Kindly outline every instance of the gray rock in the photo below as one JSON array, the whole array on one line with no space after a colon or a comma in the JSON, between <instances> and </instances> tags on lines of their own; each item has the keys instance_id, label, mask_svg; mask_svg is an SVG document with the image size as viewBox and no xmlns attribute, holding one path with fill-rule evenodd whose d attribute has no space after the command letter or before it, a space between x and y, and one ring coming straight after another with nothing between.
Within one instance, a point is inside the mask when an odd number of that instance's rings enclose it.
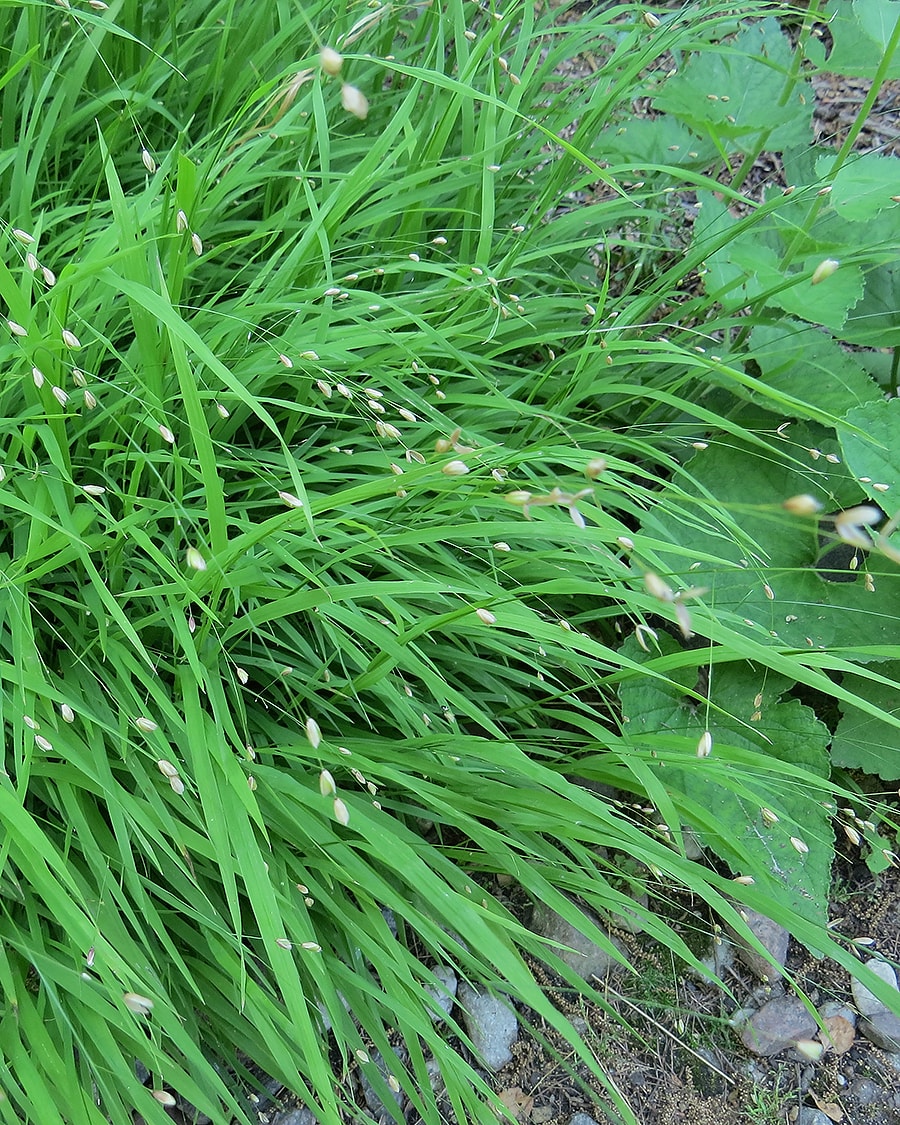
<instances>
[{"instance_id":1,"label":"gray rock","mask_svg":"<svg viewBox=\"0 0 900 1125\"><path fill-rule=\"evenodd\" d=\"M271 1125L318 1125L317 1120L310 1109L304 1106L299 1108L286 1110L277 1112L271 1119Z\"/></svg>"},{"instance_id":2,"label":"gray rock","mask_svg":"<svg viewBox=\"0 0 900 1125\"><path fill-rule=\"evenodd\" d=\"M838 1000L832 1000L824 1003L818 1008L819 1015L825 1020L835 1017L839 1017L847 1021L851 1026L855 1027L857 1022L857 1014L852 1008Z\"/></svg>"},{"instance_id":3,"label":"gray rock","mask_svg":"<svg viewBox=\"0 0 900 1125\"><path fill-rule=\"evenodd\" d=\"M429 1014L434 1023L444 1022L452 1010L457 993L458 981L455 972L451 967L443 965L435 965L431 970L439 983L435 985L429 984L424 985L425 990L432 998L443 1015L432 1009Z\"/></svg>"},{"instance_id":4,"label":"gray rock","mask_svg":"<svg viewBox=\"0 0 900 1125\"><path fill-rule=\"evenodd\" d=\"M587 1114L582 1112L577 1112L570 1119L568 1125L597 1125L597 1121Z\"/></svg>"},{"instance_id":5,"label":"gray rock","mask_svg":"<svg viewBox=\"0 0 900 1125\"><path fill-rule=\"evenodd\" d=\"M886 1051L893 1052L900 1052L900 1016L888 1011L881 1011L860 1020L858 1026L860 1033L876 1046Z\"/></svg>"},{"instance_id":6,"label":"gray rock","mask_svg":"<svg viewBox=\"0 0 900 1125\"><path fill-rule=\"evenodd\" d=\"M518 1022L514 1009L507 1001L483 991L476 990L465 982L459 984L458 997L463 1013L463 1021L476 1053L487 1068L495 1072L512 1060L511 1045L516 1041L518 1034Z\"/></svg>"},{"instance_id":7,"label":"gray rock","mask_svg":"<svg viewBox=\"0 0 900 1125\"><path fill-rule=\"evenodd\" d=\"M558 914L542 904L538 904L532 913L531 924L532 931L566 948L556 948L552 951L566 964L586 980L596 977L605 977L621 966L612 954L583 935ZM614 938L607 936L611 946L624 956L624 947ZM585 916L603 932L603 927L590 912L585 911Z\"/></svg>"},{"instance_id":8,"label":"gray rock","mask_svg":"<svg viewBox=\"0 0 900 1125\"><path fill-rule=\"evenodd\" d=\"M875 1104L882 1099L884 1091L879 1085L869 1078L861 1077L854 1080L843 1095L844 1098L860 1106L867 1106Z\"/></svg>"},{"instance_id":9,"label":"gray rock","mask_svg":"<svg viewBox=\"0 0 900 1125\"><path fill-rule=\"evenodd\" d=\"M884 1051L884 1060L887 1065L899 1075L900 1075L900 1052L892 1051Z\"/></svg>"},{"instance_id":10,"label":"gray rock","mask_svg":"<svg viewBox=\"0 0 900 1125\"><path fill-rule=\"evenodd\" d=\"M887 1006L857 979L853 978L851 982L851 989L855 1003L860 1013L865 1016L870 1016L887 1010ZM898 986L896 974L892 966L883 960L874 958L865 963L870 970L890 987L896 990Z\"/></svg>"},{"instance_id":11,"label":"gray rock","mask_svg":"<svg viewBox=\"0 0 900 1125\"><path fill-rule=\"evenodd\" d=\"M791 1046L798 1040L811 1038L818 1029L817 1023L800 1000L792 996L781 996L769 1001L751 1017L743 1027L740 1037L746 1048L755 1054L766 1057L777 1054Z\"/></svg>"},{"instance_id":12,"label":"gray rock","mask_svg":"<svg viewBox=\"0 0 900 1125\"><path fill-rule=\"evenodd\" d=\"M832 1121L825 1113L818 1109L810 1107L803 1107L799 1111L796 1121L796 1125L833 1125Z\"/></svg>"},{"instance_id":13,"label":"gray rock","mask_svg":"<svg viewBox=\"0 0 900 1125\"><path fill-rule=\"evenodd\" d=\"M763 946L772 956L777 964L777 968L758 951L750 947L741 935L731 932L737 947L737 956L749 970L759 979L767 981L782 975L781 970L786 963L790 938L789 932L763 914L741 906L741 911L750 930Z\"/></svg>"},{"instance_id":14,"label":"gray rock","mask_svg":"<svg viewBox=\"0 0 900 1125\"><path fill-rule=\"evenodd\" d=\"M624 905L618 910L609 910L609 925L635 935L642 933L644 929L644 918L638 911ZM649 898L646 892L640 892L634 895L630 895L638 905L646 909L649 905Z\"/></svg>"}]
</instances>

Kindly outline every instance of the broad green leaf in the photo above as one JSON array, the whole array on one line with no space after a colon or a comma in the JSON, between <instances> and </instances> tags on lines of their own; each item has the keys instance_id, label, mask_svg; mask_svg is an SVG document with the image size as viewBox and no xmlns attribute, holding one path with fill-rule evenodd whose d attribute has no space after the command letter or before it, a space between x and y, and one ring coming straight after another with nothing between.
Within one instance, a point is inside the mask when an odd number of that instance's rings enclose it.
<instances>
[{"instance_id":1,"label":"broad green leaf","mask_svg":"<svg viewBox=\"0 0 900 1125\"><path fill-rule=\"evenodd\" d=\"M654 101L654 109L674 115L701 136L719 137L731 148L746 152L752 151L757 137L764 135L768 149L777 151L809 141L813 102L812 91L805 79L796 86L786 104L779 104L791 58L791 48L777 21L771 17L746 27L729 45L697 53L674 77L669 79Z\"/></svg>"},{"instance_id":2,"label":"broad green leaf","mask_svg":"<svg viewBox=\"0 0 900 1125\"><path fill-rule=\"evenodd\" d=\"M896 198L900 195L900 186L895 157L874 152L851 156L841 167L832 182L829 203L838 215L849 221L856 222L870 220L884 210L900 208ZM816 163L817 173L824 178L829 174L833 161L828 157L821 157Z\"/></svg>"},{"instance_id":3,"label":"broad green leaf","mask_svg":"<svg viewBox=\"0 0 900 1125\"><path fill-rule=\"evenodd\" d=\"M861 482L861 487L870 499L891 513L900 505L900 399L879 397L877 401L870 402L847 413L846 422L861 432L848 429L841 433L841 444L843 455L849 469Z\"/></svg>"},{"instance_id":4,"label":"broad green leaf","mask_svg":"<svg viewBox=\"0 0 900 1125\"><path fill-rule=\"evenodd\" d=\"M863 501L862 487L840 461L838 441L823 428L796 423L786 429L768 453L735 440L712 447L694 456L685 466L696 484L686 490L697 497L710 492L739 520L740 532L700 517L690 523L659 510L645 517L645 530L678 548L678 554L661 549L660 556L671 568L671 577L685 586L698 585L710 588L703 600L719 618L726 613L759 641L800 649L885 645L897 642L896 620L900 615L900 566L874 552L858 560L858 570L846 569L854 551L839 541L829 520L794 517L781 508L786 498L811 493L829 514ZM875 590L867 589L864 573L868 571Z\"/></svg>"},{"instance_id":5,"label":"broad green leaf","mask_svg":"<svg viewBox=\"0 0 900 1125\"><path fill-rule=\"evenodd\" d=\"M842 349L832 337L807 324L786 320L772 325L758 325L751 334L749 359L760 370L759 378L768 385L839 417L854 407L882 396L880 389L850 353Z\"/></svg>"},{"instance_id":6,"label":"broad green leaf","mask_svg":"<svg viewBox=\"0 0 900 1125\"><path fill-rule=\"evenodd\" d=\"M838 332L844 324L850 311L861 300L864 285L862 269L855 265L843 265L833 274L814 286L809 275L819 262L807 260L794 284L772 296L771 303L789 313Z\"/></svg>"},{"instance_id":7,"label":"broad green leaf","mask_svg":"<svg viewBox=\"0 0 900 1125\"><path fill-rule=\"evenodd\" d=\"M862 298L854 308L844 324L841 335L845 341L871 347L900 347L900 268L888 265L881 265L867 273L865 291Z\"/></svg>"},{"instance_id":8,"label":"broad green leaf","mask_svg":"<svg viewBox=\"0 0 900 1125\"><path fill-rule=\"evenodd\" d=\"M636 678L621 685L619 692L627 736L643 745L658 744L661 763L656 770L670 792L682 792L690 804L685 816L708 846L728 863L735 875L751 875L784 904L813 919L825 919L833 853L828 815L822 805L822 793L813 785L806 787L780 773L773 761L789 763L819 778L828 778L827 730L811 709L794 700L779 702L791 682L743 662L714 666L709 687L709 706L684 690L697 688L695 683ZM664 753L665 742L675 735L684 735L689 743L682 754ZM712 736L712 755L701 759L694 750L705 730ZM658 635L662 654L678 651L678 642L666 634ZM757 771L746 770L747 757L735 753L736 747L757 754ZM623 647L631 659L648 660L632 639ZM799 851L791 841L792 837L808 847L808 852ZM777 822L761 813L764 808L776 814ZM704 813L691 819L690 806Z\"/></svg>"},{"instance_id":9,"label":"broad green leaf","mask_svg":"<svg viewBox=\"0 0 900 1125\"><path fill-rule=\"evenodd\" d=\"M861 770L889 781L900 780L900 738L897 729L885 722L841 703L842 717L835 731L832 746L832 760L835 765ZM853 676L844 676L844 685L864 696L867 700L893 715L900 715L900 662L890 662L879 667L879 674L895 682L891 686Z\"/></svg>"},{"instance_id":10,"label":"broad green leaf","mask_svg":"<svg viewBox=\"0 0 900 1125\"><path fill-rule=\"evenodd\" d=\"M895 0L833 0L825 12L834 44L823 69L829 72L850 76L873 77L881 62L900 14L900 4ZM885 77L893 79L900 78L900 56L895 54Z\"/></svg>"}]
</instances>

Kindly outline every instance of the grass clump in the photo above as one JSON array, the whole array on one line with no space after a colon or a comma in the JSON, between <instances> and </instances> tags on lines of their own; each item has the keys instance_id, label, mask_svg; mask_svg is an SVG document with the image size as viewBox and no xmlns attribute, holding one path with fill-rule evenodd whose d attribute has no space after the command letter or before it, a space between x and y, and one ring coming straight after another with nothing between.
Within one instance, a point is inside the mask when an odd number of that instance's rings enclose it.
<instances>
[{"instance_id":1,"label":"grass clump","mask_svg":"<svg viewBox=\"0 0 900 1125\"><path fill-rule=\"evenodd\" d=\"M234 1074L248 1057L328 1121L361 1117L345 1074L360 1065L393 1108L375 1053L425 1122L441 1119L428 1068L436 1059L457 1121L493 1121L490 1090L431 1020L436 964L511 995L558 1029L604 1083L602 1071L526 970L522 952L538 955L587 989L492 893L497 874L589 929L573 898L601 912L622 904L601 848L625 851L651 880L688 887L740 929L733 898L791 921L798 937L854 963L822 930L830 828L822 813L805 848L818 854L817 873L804 882L785 858L808 809L834 794L815 717L790 701L760 742L737 703L770 676L773 704L797 680L890 724L890 716L838 682L843 671L878 679L857 636L808 650L744 625L728 552L772 552L753 537L797 538L778 494L729 491L685 459L714 441L750 465L777 464L791 483L800 460L774 440L773 412L789 406L815 427L837 426L837 405L824 410L741 366L751 325L776 324L767 274L750 320L726 294L740 285L724 268L716 290L689 288L692 271L766 223L796 246L809 231L768 203L732 227L722 210L685 253L671 243L672 186L741 198L717 180L722 138L683 165L655 163L639 181L634 158L597 149L634 97L663 82L674 57L732 42L734 17L704 3L659 20L627 4L580 16L533 6L354 7L122 2L2 7L5 236L0 285L10 332L2 348L2 694L6 755L0 798L5 833L0 906L2 1121L62 1124L164 1120L173 1091L217 1122L250 1119ZM755 886L689 861L677 841L686 822L724 849L736 818L760 847L746 855ZM584 786L585 779L637 794L654 805L662 831ZM625 723L643 685L677 717L663 726ZM648 909L646 928L689 963L696 961L679 936ZM591 50L601 61L597 73L561 83L560 64ZM725 700L697 687L700 670L733 665ZM763 838L760 807L780 808L780 836ZM724 582L720 592L689 572L697 558ZM800 762L781 751L794 731L810 748ZM610 1086L609 1107L629 1115Z\"/></svg>"}]
</instances>

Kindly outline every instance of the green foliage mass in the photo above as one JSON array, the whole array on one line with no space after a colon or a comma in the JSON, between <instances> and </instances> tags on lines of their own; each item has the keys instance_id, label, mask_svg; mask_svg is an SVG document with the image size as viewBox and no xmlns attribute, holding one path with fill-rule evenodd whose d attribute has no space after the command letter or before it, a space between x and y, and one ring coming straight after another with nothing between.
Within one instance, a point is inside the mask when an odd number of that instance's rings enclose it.
<instances>
[{"instance_id":1,"label":"green foliage mass","mask_svg":"<svg viewBox=\"0 0 900 1125\"><path fill-rule=\"evenodd\" d=\"M895 777L898 548L870 522L848 544L839 513L868 499L893 516L896 381L879 350L898 344L894 284L898 213L882 158L852 153L870 99L841 149L811 148L809 75L835 65L880 81L896 70L896 2L840 4L830 60L816 38L813 5L793 45L770 7L734 14L704 2L656 15L627 4L587 12L514 2L501 11L453 2L422 7L129 0L82 5L0 3L0 197L4 199L0 291L7 331L0 346L0 698L5 748L0 784L0 1122L51 1125L162 1124L175 1095L217 1123L254 1121L255 1065L309 1105L323 1125L367 1118L348 1075L361 1068L400 1123L389 1087L400 1086L422 1121L495 1122L494 1099L459 1021L435 1025L435 968L446 964L553 1025L592 1075L604 1111L634 1120L623 1096L529 970L527 956L547 961L576 990L599 997L527 928L513 902L542 902L602 942L583 912L621 914L623 856L661 902L676 888L747 936L740 905L762 910L856 972L857 958L824 929L833 806L849 792L836 763ZM794 191L744 189L757 156L780 151ZM663 914L641 909L646 931L685 963L700 964ZM864 846L872 867L888 862L895 826L875 808ZM830 762L828 730L793 685L843 710ZM688 861L680 829L699 833L713 858ZM799 493L822 503L821 518L783 509ZM344 53L340 78L319 65L323 45ZM661 832L608 788L653 808ZM656 116L635 121L632 106L649 96ZM695 755L706 730L713 754Z\"/></svg>"}]
</instances>

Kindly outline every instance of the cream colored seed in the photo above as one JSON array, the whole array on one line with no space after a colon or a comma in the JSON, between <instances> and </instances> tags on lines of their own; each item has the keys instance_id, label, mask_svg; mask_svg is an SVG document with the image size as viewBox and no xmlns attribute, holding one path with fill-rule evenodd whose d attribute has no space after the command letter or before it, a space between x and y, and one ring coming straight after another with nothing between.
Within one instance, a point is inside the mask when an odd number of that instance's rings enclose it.
<instances>
[{"instance_id":1,"label":"cream colored seed","mask_svg":"<svg viewBox=\"0 0 900 1125\"><path fill-rule=\"evenodd\" d=\"M191 237L191 243L193 251L198 258L203 252L203 244L201 238L196 232L192 232Z\"/></svg>"},{"instance_id":2,"label":"cream colored seed","mask_svg":"<svg viewBox=\"0 0 900 1125\"><path fill-rule=\"evenodd\" d=\"M482 622L488 625L492 625L496 623L496 616L491 612L485 608L479 608L475 610L476 614Z\"/></svg>"},{"instance_id":3,"label":"cream colored seed","mask_svg":"<svg viewBox=\"0 0 900 1125\"><path fill-rule=\"evenodd\" d=\"M7 321L9 330L14 336L21 337L27 336L27 329L17 322L10 320Z\"/></svg>"},{"instance_id":4,"label":"cream colored seed","mask_svg":"<svg viewBox=\"0 0 900 1125\"><path fill-rule=\"evenodd\" d=\"M173 433L168 427L163 424L159 425L159 433L166 442L173 445L175 441L175 437Z\"/></svg>"}]
</instances>

